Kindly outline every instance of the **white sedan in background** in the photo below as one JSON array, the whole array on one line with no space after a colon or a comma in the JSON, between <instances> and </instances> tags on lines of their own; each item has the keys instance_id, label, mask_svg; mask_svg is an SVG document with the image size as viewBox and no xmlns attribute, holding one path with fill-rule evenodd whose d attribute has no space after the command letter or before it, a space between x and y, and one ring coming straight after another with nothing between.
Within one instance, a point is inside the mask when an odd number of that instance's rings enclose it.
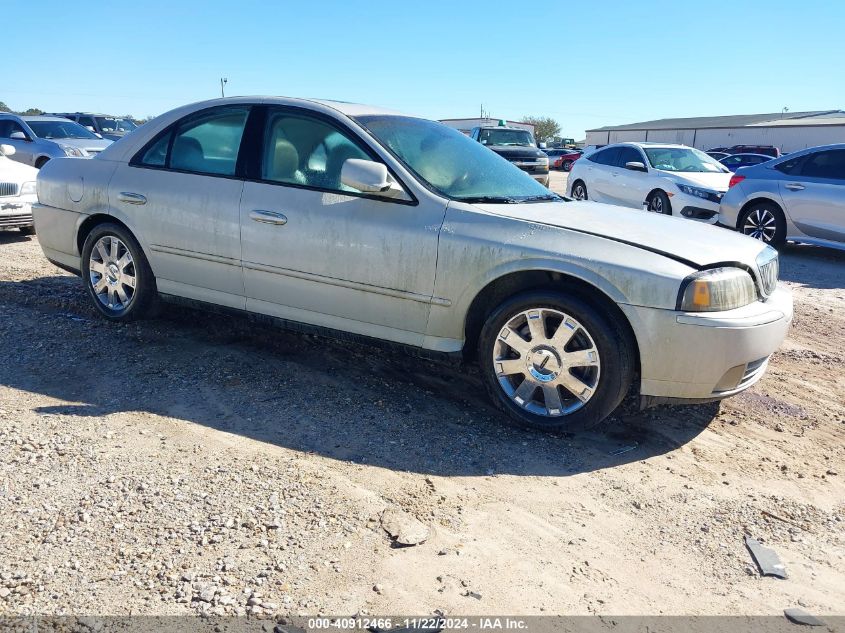
<instances>
[{"instance_id":1,"label":"white sedan in background","mask_svg":"<svg viewBox=\"0 0 845 633\"><path fill-rule=\"evenodd\" d=\"M26 235L34 234L32 210L31 205L37 201L36 190L36 179L38 170L32 167L15 162L8 157L15 153L15 148L8 144L1 144L0 149L0 229L11 228L17 228Z\"/></svg>"},{"instance_id":2,"label":"white sedan in background","mask_svg":"<svg viewBox=\"0 0 845 633\"><path fill-rule=\"evenodd\" d=\"M573 165L569 178L569 196L578 200L590 200L641 209L663 214L678 216L711 224L717 223L721 199L729 187L731 172L724 166L703 152L683 145L632 142L609 145L587 155Z\"/></svg>"}]
</instances>

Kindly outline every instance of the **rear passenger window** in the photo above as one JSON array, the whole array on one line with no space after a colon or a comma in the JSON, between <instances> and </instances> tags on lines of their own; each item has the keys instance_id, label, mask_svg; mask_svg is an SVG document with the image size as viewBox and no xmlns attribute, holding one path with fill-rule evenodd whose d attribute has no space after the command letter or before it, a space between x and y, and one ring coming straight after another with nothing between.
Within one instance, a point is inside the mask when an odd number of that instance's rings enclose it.
<instances>
[{"instance_id":1,"label":"rear passenger window","mask_svg":"<svg viewBox=\"0 0 845 633\"><path fill-rule=\"evenodd\" d=\"M588 157L589 160L595 163L605 165L615 165L618 154L618 148L609 148L607 149L603 149Z\"/></svg>"},{"instance_id":2,"label":"rear passenger window","mask_svg":"<svg viewBox=\"0 0 845 633\"><path fill-rule=\"evenodd\" d=\"M166 134L157 140L143 155L140 160L140 163L146 166L163 167L166 165L167 153L170 139L173 134Z\"/></svg>"},{"instance_id":3,"label":"rear passenger window","mask_svg":"<svg viewBox=\"0 0 845 633\"><path fill-rule=\"evenodd\" d=\"M833 150L829 151L823 151L810 155L803 164L801 171L802 176L828 179L839 180L845 180L845 150Z\"/></svg>"},{"instance_id":4,"label":"rear passenger window","mask_svg":"<svg viewBox=\"0 0 845 633\"><path fill-rule=\"evenodd\" d=\"M173 140L167 165L172 169L199 173L230 176L235 174L238 153L248 113L248 107L219 109L204 113L180 125L177 129Z\"/></svg>"}]
</instances>

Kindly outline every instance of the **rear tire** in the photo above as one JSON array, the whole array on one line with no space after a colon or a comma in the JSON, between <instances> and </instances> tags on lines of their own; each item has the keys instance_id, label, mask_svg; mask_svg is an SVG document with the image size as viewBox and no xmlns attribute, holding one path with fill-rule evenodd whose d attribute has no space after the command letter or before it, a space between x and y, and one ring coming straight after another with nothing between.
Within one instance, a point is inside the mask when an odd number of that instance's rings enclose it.
<instances>
[{"instance_id":1,"label":"rear tire","mask_svg":"<svg viewBox=\"0 0 845 633\"><path fill-rule=\"evenodd\" d=\"M598 309L585 298L554 290L538 290L521 293L505 301L490 314L482 330L479 341L479 361L485 387L496 406L506 412L511 420L521 426L550 431L576 432L595 427L607 418L623 400L633 380L635 371L635 348L627 327L606 310Z\"/></svg>"},{"instance_id":2,"label":"rear tire","mask_svg":"<svg viewBox=\"0 0 845 633\"><path fill-rule=\"evenodd\" d=\"M567 160L563 161L562 166L563 171L568 172L571 170L572 166L572 161L570 160Z\"/></svg>"},{"instance_id":3,"label":"rear tire","mask_svg":"<svg viewBox=\"0 0 845 633\"><path fill-rule=\"evenodd\" d=\"M586 186L581 180L577 180L572 186L571 190L572 198L576 200L588 200L588 194Z\"/></svg>"},{"instance_id":4,"label":"rear tire","mask_svg":"<svg viewBox=\"0 0 845 633\"><path fill-rule=\"evenodd\" d=\"M20 233L26 236L31 236L36 234L34 226L28 226L26 227L19 227L19 229Z\"/></svg>"},{"instance_id":5,"label":"rear tire","mask_svg":"<svg viewBox=\"0 0 845 633\"><path fill-rule=\"evenodd\" d=\"M786 237L786 221L783 212L777 204L770 202L761 202L753 204L742 214L738 223L738 230L744 234L759 240L776 248L782 246Z\"/></svg>"},{"instance_id":6,"label":"rear tire","mask_svg":"<svg viewBox=\"0 0 845 633\"><path fill-rule=\"evenodd\" d=\"M119 322L128 322L151 314L157 302L157 293L155 279L140 245L131 233L121 225L105 223L94 227L85 239L82 251L81 263L83 283L98 312L108 320Z\"/></svg>"},{"instance_id":7,"label":"rear tire","mask_svg":"<svg viewBox=\"0 0 845 633\"><path fill-rule=\"evenodd\" d=\"M648 211L671 216L672 214L672 208L668 196L661 190L657 190L652 193L648 201Z\"/></svg>"}]
</instances>

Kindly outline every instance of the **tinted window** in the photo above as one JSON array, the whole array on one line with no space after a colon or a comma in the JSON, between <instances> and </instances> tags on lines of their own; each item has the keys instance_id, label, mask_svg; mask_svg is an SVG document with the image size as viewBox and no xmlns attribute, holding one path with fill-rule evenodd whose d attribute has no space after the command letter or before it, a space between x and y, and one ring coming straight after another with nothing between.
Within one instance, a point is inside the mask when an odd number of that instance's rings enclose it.
<instances>
[{"instance_id":1,"label":"tinted window","mask_svg":"<svg viewBox=\"0 0 845 633\"><path fill-rule=\"evenodd\" d=\"M841 180L845 180L845 150L831 150L816 153L809 156L802 166L800 171L802 176L818 178Z\"/></svg>"},{"instance_id":2,"label":"tinted window","mask_svg":"<svg viewBox=\"0 0 845 633\"><path fill-rule=\"evenodd\" d=\"M0 138L9 138L13 132L20 132L25 133L24 128L15 121L6 119L8 120L0 120Z\"/></svg>"},{"instance_id":3,"label":"tinted window","mask_svg":"<svg viewBox=\"0 0 845 633\"><path fill-rule=\"evenodd\" d=\"M167 152L171 135L170 133L162 136L151 146L144 153L139 162L143 165L149 166L162 167L166 166Z\"/></svg>"},{"instance_id":4,"label":"tinted window","mask_svg":"<svg viewBox=\"0 0 845 633\"><path fill-rule=\"evenodd\" d=\"M617 148L607 148L599 151L588 157L588 160L592 161L592 162L604 165L615 165L619 149Z\"/></svg>"},{"instance_id":5,"label":"tinted window","mask_svg":"<svg viewBox=\"0 0 845 633\"><path fill-rule=\"evenodd\" d=\"M639 151L631 147L620 147L618 153L616 165L624 168L627 162L637 162L644 163L644 159Z\"/></svg>"},{"instance_id":6,"label":"tinted window","mask_svg":"<svg viewBox=\"0 0 845 633\"><path fill-rule=\"evenodd\" d=\"M92 117L86 117L84 116L79 118L77 121L80 125L87 127L89 126L93 128L94 126L95 128L94 122Z\"/></svg>"},{"instance_id":7,"label":"tinted window","mask_svg":"<svg viewBox=\"0 0 845 633\"><path fill-rule=\"evenodd\" d=\"M180 124L176 130L167 164L170 168L200 173L231 176L235 174L238 153L249 109L244 107L218 109L203 113ZM149 153L157 146L153 146L145 155L145 159L149 156L151 160L157 160L161 152L154 154Z\"/></svg>"},{"instance_id":8,"label":"tinted window","mask_svg":"<svg viewBox=\"0 0 845 633\"><path fill-rule=\"evenodd\" d=\"M262 162L262 179L276 182L303 185L339 191L358 191L341 184L341 170L346 159L359 159L370 160L370 156L353 140L328 123L305 116L281 111L271 113L268 117L265 132L264 154Z\"/></svg>"},{"instance_id":9,"label":"tinted window","mask_svg":"<svg viewBox=\"0 0 845 633\"><path fill-rule=\"evenodd\" d=\"M800 157L794 158L781 163L775 166L776 169L786 174L792 175L796 175L800 173L800 168L808 156L802 156Z\"/></svg>"}]
</instances>

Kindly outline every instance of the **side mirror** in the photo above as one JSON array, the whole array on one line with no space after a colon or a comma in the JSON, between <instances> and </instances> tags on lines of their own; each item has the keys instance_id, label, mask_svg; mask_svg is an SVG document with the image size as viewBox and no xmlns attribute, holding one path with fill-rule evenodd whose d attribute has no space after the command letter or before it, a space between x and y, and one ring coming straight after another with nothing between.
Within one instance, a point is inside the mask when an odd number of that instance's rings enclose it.
<instances>
[{"instance_id":1,"label":"side mirror","mask_svg":"<svg viewBox=\"0 0 845 633\"><path fill-rule=\"evenodd\" d=\"M19 131L15 131L10 134L9 138L12 140L16 140L29 141L27 137L23 132Z\"/></svg>"},{"instance_id":2,"label":"side mirror","mask_svg":"<svg viewBox=\"0 0 845 633\"><path fill-rule=\"evenodd\" d=\"M391 178L387 168L384 164L368 160L358 159L347 159L344 163L341 170L341 184L365 193L378 193L386 197L410 200L402 187Z\"/></svg>"},{"instance_id":3,"label":"side mirror","mask_svg":"<svg viewBox=\"0 0 845 633\"><path fill-rule=\"evenodd\" d=\"M0 154L4 155L8 157L16 153L16 149L14 146L7 144L0 144Z\"/></svg>"},{"instance_id":4,"label":"side mirror","mask_svg":"<svg viewBox=\"0 0 845 633\"><path fill-rule=\"evenodd\" d=\"M647 168L642 162L636 161L632 161L625 164L625 168L629 170L643 172L647 172Z\"/></svg>"}]
</instances>

